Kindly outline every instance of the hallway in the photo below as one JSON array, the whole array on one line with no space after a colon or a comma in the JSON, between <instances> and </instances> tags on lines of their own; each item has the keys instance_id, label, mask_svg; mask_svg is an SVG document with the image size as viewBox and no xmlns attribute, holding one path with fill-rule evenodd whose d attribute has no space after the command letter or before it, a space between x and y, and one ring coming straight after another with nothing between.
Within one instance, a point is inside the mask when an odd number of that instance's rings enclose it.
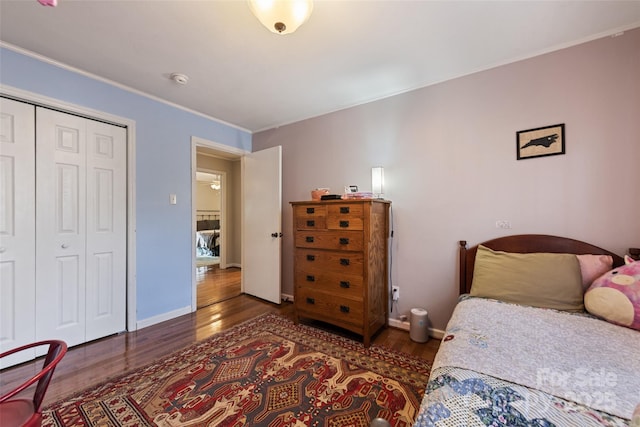
<instances>
[{"instance_id":1,"label":"hallway","mask_svg":"<svg viewBox=\"0 0 640 427\"><path fill-rule=\"evenodd\" d=\"M232 267L224 269L220 269L218 264L210 266L196 267L197 297L197 308L199 309L221 301L235 297L241 294L241 269L237 267Z\"/></svg>"}]
</instances>

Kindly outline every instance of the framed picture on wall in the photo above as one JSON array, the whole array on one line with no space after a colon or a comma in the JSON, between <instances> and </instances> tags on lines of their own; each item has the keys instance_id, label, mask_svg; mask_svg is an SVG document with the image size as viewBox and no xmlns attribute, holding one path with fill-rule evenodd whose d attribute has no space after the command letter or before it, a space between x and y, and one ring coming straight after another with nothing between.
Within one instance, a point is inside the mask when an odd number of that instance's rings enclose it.
<instances>
[{"instance_id":1,"label":"framed picture on wall","mask_svg":"<svg viewBox=\"0 0 640 427\"><path fill-rule=\"evenodd\" d=\"M565 124L558 124L549 126L520 131L516 132L517 154L517 160L554 155L565 154Z\"/></svg>"}]
</instances>

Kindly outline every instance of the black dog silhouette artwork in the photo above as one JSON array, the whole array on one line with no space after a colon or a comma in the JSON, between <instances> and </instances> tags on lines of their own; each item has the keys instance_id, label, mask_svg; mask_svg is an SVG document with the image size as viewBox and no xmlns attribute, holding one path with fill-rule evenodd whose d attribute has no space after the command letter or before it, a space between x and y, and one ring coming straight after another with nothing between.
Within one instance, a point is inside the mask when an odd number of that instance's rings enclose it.
<instances>
[{"instance_id":1,"label":"black dog silhouette artwork","mask_svg":"<svg viewBox=\"0 0 640 427\"><path fill-rule=\"evenodd\" d=\"M547 148L558 139L559 135L557 134L554 134L534 139L531 140L523 146L520 148L523 149L532 146L543 146Z\"/></svg>"}]
</instances>

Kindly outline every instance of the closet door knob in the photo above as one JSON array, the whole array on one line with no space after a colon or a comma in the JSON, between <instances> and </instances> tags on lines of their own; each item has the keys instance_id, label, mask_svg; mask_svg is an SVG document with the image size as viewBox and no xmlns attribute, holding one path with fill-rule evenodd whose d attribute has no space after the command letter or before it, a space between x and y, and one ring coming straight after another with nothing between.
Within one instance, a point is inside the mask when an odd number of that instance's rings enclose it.
<instances>
[{"instance_id":1,"label":"closet door knob","mask_svg":"<svg viewBox=\"0 0 640 427\"><path fill-rule=\"evenodd\" d=\"M0 253L2 253L6 252L6 248L4 247L0 247Z\"/></svg>"},{"instance_id":2,"label":"closet door knob","mask_svg":"<svg viewBox=\"0 0 640 427\"><path fill-rule=\"evenodd\" d=\"M62 243L61 248L64 249L68 248L68 244L63 244Z\"/></svg>"}]
</instances>

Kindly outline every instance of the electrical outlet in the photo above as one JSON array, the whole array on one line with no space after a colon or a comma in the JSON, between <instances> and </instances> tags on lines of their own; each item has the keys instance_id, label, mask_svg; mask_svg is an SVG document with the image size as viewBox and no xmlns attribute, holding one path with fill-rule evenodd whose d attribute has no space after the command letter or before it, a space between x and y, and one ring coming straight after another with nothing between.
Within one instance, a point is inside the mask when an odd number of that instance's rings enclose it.
<instances>
[{"instance_id":1,"label":"electrical outlet","mask_svg":"<svg viewBox=\"0 0 640 427\"><path fill-rule=\"evenodd\" d=\"M392 300L394 301L398 301L399 299L399 287L397 286L393 286L392 289Z\"/></svg>"}]
</instances>

